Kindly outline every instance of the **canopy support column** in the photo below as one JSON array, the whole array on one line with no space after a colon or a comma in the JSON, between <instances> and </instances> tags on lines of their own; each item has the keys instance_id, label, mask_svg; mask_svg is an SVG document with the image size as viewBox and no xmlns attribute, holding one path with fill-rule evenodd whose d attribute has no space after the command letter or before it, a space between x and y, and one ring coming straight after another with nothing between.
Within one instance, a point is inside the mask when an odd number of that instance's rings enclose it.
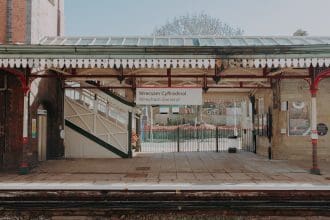
<instances>
[{"instance_id":1,"label":"canopy support column","mask_svg":"<svg viewBox=\"0 0 330 220\"><path fill-rule=\"evenodd\" d=\"M312 151L312 167L310 171L311 173L316 175L320 175L320 170L318 167L317 148L318 141L317 122L317 89L312 87L310 91L311 91L311 104L312 108L311 110L312 114L311 123L311 131Z\"/></svg>"},{"instance_id":2,"label":"canopy support column","mask_svg":"<svg viewBox=\"0 0 330 220\"><path fill-rule=\"evenodd\" d=\"M27 174L28 172L29 167L27 157L26 159L27 153L26 151L28 147L29 142L28 131L29 110L29 90L24 90L23 112L23 123L22 150L22 159L19 169L20 167L20 173L23 174Z\"/></svg>"}]
</instances>

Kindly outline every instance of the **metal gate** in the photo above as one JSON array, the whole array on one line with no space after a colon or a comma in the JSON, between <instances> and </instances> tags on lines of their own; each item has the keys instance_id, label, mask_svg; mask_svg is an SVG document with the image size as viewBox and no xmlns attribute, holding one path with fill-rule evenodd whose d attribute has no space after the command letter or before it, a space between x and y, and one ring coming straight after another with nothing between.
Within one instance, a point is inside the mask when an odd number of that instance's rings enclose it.
<instances>
[{"instance_id":1,"label":"metal gate","mask_svg":"<svg viewBox=\"0 0 330 220\"><path fill-rule=\"evenodd\" d=\"M141 151L144 152L226 152L230 148L236 148L237 150L244 151L254 152L252 129L246 129L229 127L217 126L206 127L202 126L168 126L166 127L144 128L141 134Z\"/></svg>"}]
</instances>

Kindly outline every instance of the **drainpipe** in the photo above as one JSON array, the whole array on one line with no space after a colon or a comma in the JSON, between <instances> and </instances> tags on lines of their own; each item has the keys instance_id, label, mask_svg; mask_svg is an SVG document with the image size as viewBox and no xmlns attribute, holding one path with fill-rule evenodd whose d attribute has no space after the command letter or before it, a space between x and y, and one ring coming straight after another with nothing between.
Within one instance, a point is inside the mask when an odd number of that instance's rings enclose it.
<instances>
[{"instance_id":1,"label":"drainpipe","mask_svg":"<svg viewBox=\"0 0 330 220\"><path fill-rule=\"evenodd\" d=\"M60 0L58 0L58 4L57 17L57 36L61 36L61 11L60 4Z\"/></svg>"},{"instance_id":2,"label":"drainpipe","mask_svg":"<svg viewBox=\"0 0 330 220\"><path fill-rule=\"evenodd\" d=\"M26 0L26 37L25 39L26 43L31 44L32 42L32 34L31 30L32 22L32 0Z\"/></svg>"},{"instance_id":3,"label":"drainpipe","mask_svg":"<svg viewBox=\"0 0 330 220\"><path fill-rule=\"evenodd\" d=\"M7 14L6 31L6 40L7 44L11 44L12 42L12 15L13 7L12 0L7 0Z\"/></svg>"}]
</instances>

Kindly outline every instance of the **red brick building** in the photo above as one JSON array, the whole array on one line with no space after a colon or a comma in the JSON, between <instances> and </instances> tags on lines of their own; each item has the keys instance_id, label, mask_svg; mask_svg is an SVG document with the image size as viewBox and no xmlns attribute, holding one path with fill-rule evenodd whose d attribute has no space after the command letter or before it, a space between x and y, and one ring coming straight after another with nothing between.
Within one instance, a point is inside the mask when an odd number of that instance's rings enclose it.
<instances>
[{"instance_id":1,"label":"red brick building","mask_svg":"<svg viewBox=\"0 0 330 220\"><path fill-rule=\"evenodd\" d=\"M2 0L0 3L0 44L23 43L37 43L43 36L59 36L63 34L64 20L64 1L62 0Z\"/></svg>"},{"instance_id":2,"label":"red brick building","mask_svg":"<svg viewBox=\"0 0 330 220\"><path fill-rule=\"evenodd\" d=\"M63 0L2 0L0 3L0 44L24 44L37 43L42 37L50 35L59 36L63 34ZM37 158L36 153L37 144L35 139L31 139L31 141L24 150L24 159L23 156L22 134L23 126L23 99L24 95L22 81L17 77L3 70L0 70L0 137L0 169L16 169L23 160L28 160L30 164L34 164ZM33 100L29 99L30 111L29 118L36 117L38 109L42 108L48 110L48 130L49 144L61 148L62 147L58 129L62 116L62 101L61 97L62 91L59 80L47 79L43 79L33 83L33 87L35 91ZM47 150L47 158L53 158L61 155L62 153L57 151ZM26 74L32 69L25 69L23 72ZM20 72L21 74L21 68L15 70Z\"/></svg>"}]
</instances>

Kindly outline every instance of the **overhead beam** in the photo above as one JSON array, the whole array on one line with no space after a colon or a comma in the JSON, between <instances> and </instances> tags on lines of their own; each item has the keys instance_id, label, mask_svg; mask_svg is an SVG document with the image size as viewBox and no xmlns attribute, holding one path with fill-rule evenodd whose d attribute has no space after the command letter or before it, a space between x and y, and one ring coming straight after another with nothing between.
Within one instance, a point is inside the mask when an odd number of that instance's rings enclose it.
<instances>
[{"instance_id":1,"label":"overhead beam","mask_svg":"<svg viewBox=\"0 0 330 220\"><path fill-rule=\"evenodd\" d=\"M221 78L224 79L301 79L310 78L310 75L289 75L291 76L285 75L267 76L249 75L222 75ZM63 75L60 77L65 78L118 78L118 75L117 75L92 74L94 75ZM120 77L143 78L168 78L168 75L148 74L144 74L142 75L120 75ZM174 78L212 78L215 77L211 75L197 74L199 75L189 74L185 74L181 75L172 75L169 77ZM53 75L42 75L32 74L28 77L33 78L55 78L59 76Z\"/></svg>"},{"instance_id":2,"label":"overhead beam","mask_svg":"<svg viewBox=\"0 0 330 220\"><path fill-rule=\"evenodd\" d=\"M96 86L98 87L92 86L80 86L78 87L66 86L63 88L68 89L132 89L132 86ZM243 87L239 85L240 86L207 86L207 89L271 89L271 87L265 86L243 86ZM165 88L162 86L153 86L149 85L148 88ZM189 86L189 88L203 88L203 86ZM186 86L172 86L172 88L183 88ZM142 87L139 88L143 88L143 85ZM188 89L188 86L187 87Z\"/></svg>"},{"instance_id":3,"label":"overhead beam","mask_svg":"<svg viewBox=\"0 0 330 220\"><path fill-rule=\"evenodd\" d=\"M172 84L171 75L171 68L168 68L167 70L168 84L169 89L170 88Z\"/></svg>"}]
</instances>

